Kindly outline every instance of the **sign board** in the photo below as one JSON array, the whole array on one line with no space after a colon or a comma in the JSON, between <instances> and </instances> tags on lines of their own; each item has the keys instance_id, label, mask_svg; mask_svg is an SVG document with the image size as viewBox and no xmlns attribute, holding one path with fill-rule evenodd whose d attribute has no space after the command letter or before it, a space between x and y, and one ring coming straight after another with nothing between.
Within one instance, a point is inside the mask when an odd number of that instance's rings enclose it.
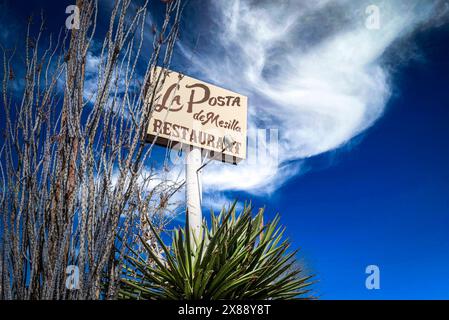
<instances>
[{"instance_id":1,"label":"sign board","mask_svg":"<svg viewBox=\"0 0 449 320\"><path fill-rule=\"evenodd\" d=\"M154 104L154 109L147 133L147 141L164 146L173 146L178 143L198 147L206 151L209 157L225 162L236 163L246 158L247 112L247 97L187 76L169 70L161 89L157 91ZM156 73L164 72L158 66Z\"/></svg>"}]
</instances>

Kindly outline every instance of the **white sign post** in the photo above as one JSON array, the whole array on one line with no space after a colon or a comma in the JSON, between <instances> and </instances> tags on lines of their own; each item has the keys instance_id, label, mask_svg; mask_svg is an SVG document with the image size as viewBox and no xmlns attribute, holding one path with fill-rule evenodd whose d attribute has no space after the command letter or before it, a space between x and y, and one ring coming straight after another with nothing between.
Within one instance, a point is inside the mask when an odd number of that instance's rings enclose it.
<instances>
[{"instance_id":1,"label":"white sign post","mask_svg":"<svg viewBox=\"0 0 449 320\"><path fill-rule=\"evenodd\" d=\"M196 147L187 148L185 159L186 163L185 169L186 173L186 204L189 217L189 227L192 232L192 234L196 239L200 239L202 218L201 203L202 192L201 191L201 184L200 169L202 160L201 153L201 149Z\"/></svg>"},{"instance_id":2,"label":"white sign post","mask_svg":"<svg viewBox=\"0 0 449 320\"><path fill-rule=\"evenodd\" d=\"M155 73L167 72L163 82L162 87L155 99L155 106L149 125L147 135L148 141L153 141L157 144L168 147L174 146L178 143L187 148L182 148L186 153L186 199L189 224L192 234L198 238L200 234L202 220L201 205L201 190L200 171L204 166L202 162L203 155L208 158L235 164L246 158L247 110L247 97L184 75L157 67Z\"/></svg>"}]
</instances>

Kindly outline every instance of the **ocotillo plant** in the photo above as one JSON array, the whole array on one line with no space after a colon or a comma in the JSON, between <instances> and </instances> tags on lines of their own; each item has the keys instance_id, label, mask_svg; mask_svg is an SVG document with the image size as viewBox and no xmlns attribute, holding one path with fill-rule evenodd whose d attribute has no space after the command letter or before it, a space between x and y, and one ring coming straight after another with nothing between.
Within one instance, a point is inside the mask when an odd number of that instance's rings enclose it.
<instances>
[{"instance_id":1,"label":"ocotillo plant","mask_svg":"<svg viewBox=\"0 0 449 320\"><path fill-rule=\"evenodd\" d=\"M153 108L153 102L164 77L163 73L151 73L155 66L168 67L178 32L181 11L180 0L168 1L162 25L148 29L148 1L138 7L129 0L116 0L108 18L106 32L97 36L98 5L96 0L78 0L79 16L79 29L63 29L56 41L53 37L45 38L45 21L36 27L33 21L29 22L23 52L2 46L2 64L1 117L5 118L0 147L0 299L91 299L116 297L123 251L116 253L117 235L126 242L132 240L136 233L144 234L147 221L152 221L156 228L163 228L166 222L167 201L161 201L176 185L155 175L154 171L144 166L148 161L153 145L144 143L147 127ZM74 289L69 286L66 272L74 267L80 272ZM109 280L101 292L101 279L106 274ZM149 44L147 34L154 34Z\"/></svg>"}]
</instances>

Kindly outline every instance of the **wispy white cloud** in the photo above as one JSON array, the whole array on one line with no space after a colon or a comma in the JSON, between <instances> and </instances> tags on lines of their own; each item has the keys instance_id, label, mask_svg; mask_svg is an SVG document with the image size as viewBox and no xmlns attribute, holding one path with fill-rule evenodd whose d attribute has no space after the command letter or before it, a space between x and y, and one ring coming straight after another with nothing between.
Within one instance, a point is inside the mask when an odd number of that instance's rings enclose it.
<instances>
[{"instance_id":1,"label":"wispy white cloud","mask_svg":"<svg viewBox=\"0 0 449 320\"><path fill-rule=\"evenodd\" d=\"M225 211L231 207L235 200L227 196L223 193L217 192L209 192L204 194L202 200L202 207L206 210L212 209L215 213L219 213L224 207ZM236 205L236 211L241 212L243 208L243 203L239 201Z\"/></svg>"},{"instance_id":2,"label":"wispy white cloud","mask_svg":"<svg viewBox=\"0 0 449 320\"><path fill-rule=\"evenodd\" d=\"M443 23L447 20L447 6L445 1L316 1L312 2L292 1L273 1L230 0L226 1L214 1L208 11L210 16L205 23L211 24L202 39L211 39L202 48L194 50L184 43L180 44L181 52L188 58L193 57L195 75L249 96L249 128L279 128L279 167L265 165L265 161L249 161L237 166L213 164L204 171L203 180L207 190L242 190L254 193L269 193L275 190L287 180L302 171L301 160L339 148L369 127L380 117L391 94L391 85L388 71L381 61L385 51L397 40L420 28ZM380 12L380 30L366 29L366 7L371 4L378 5Z\"/></svg>"}]
</instances>

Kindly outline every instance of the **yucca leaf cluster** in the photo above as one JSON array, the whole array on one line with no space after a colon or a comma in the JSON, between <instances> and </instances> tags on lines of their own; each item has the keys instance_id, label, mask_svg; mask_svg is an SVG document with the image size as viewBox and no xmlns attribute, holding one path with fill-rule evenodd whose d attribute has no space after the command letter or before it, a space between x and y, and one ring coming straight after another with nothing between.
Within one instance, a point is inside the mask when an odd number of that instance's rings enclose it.
<instances>
[{"instance_id":1,"label":"yucca leaf cluster","mask_svg":"<svg viewBox=\"0 0 449 320\"><path fill-rule=\"evenodd\" d=\"M309 294L312 276L306 275L298 265L295 258L297 251L289 251L290 243L284 236L285 228L279 227L279 215L270 222L263 224L264 209L260 209L256 216L252 216L251 206L245 206L240 214L236 216L236 202L227 210L223 209L219 215L211 214L211 227L204 221L199 239L195 239L188 229L188 216L185 229L175 229L170 249L166 246L160 236L154 231L158 246L162 248L163 254L158 253L155 248L142 241L145 248L145 255L131 254L127 256L127 263L122 280L120 297L126 299L168 299L181 300L252 299L277 299L310 298Z\"/></svg>"}]
</instances>

